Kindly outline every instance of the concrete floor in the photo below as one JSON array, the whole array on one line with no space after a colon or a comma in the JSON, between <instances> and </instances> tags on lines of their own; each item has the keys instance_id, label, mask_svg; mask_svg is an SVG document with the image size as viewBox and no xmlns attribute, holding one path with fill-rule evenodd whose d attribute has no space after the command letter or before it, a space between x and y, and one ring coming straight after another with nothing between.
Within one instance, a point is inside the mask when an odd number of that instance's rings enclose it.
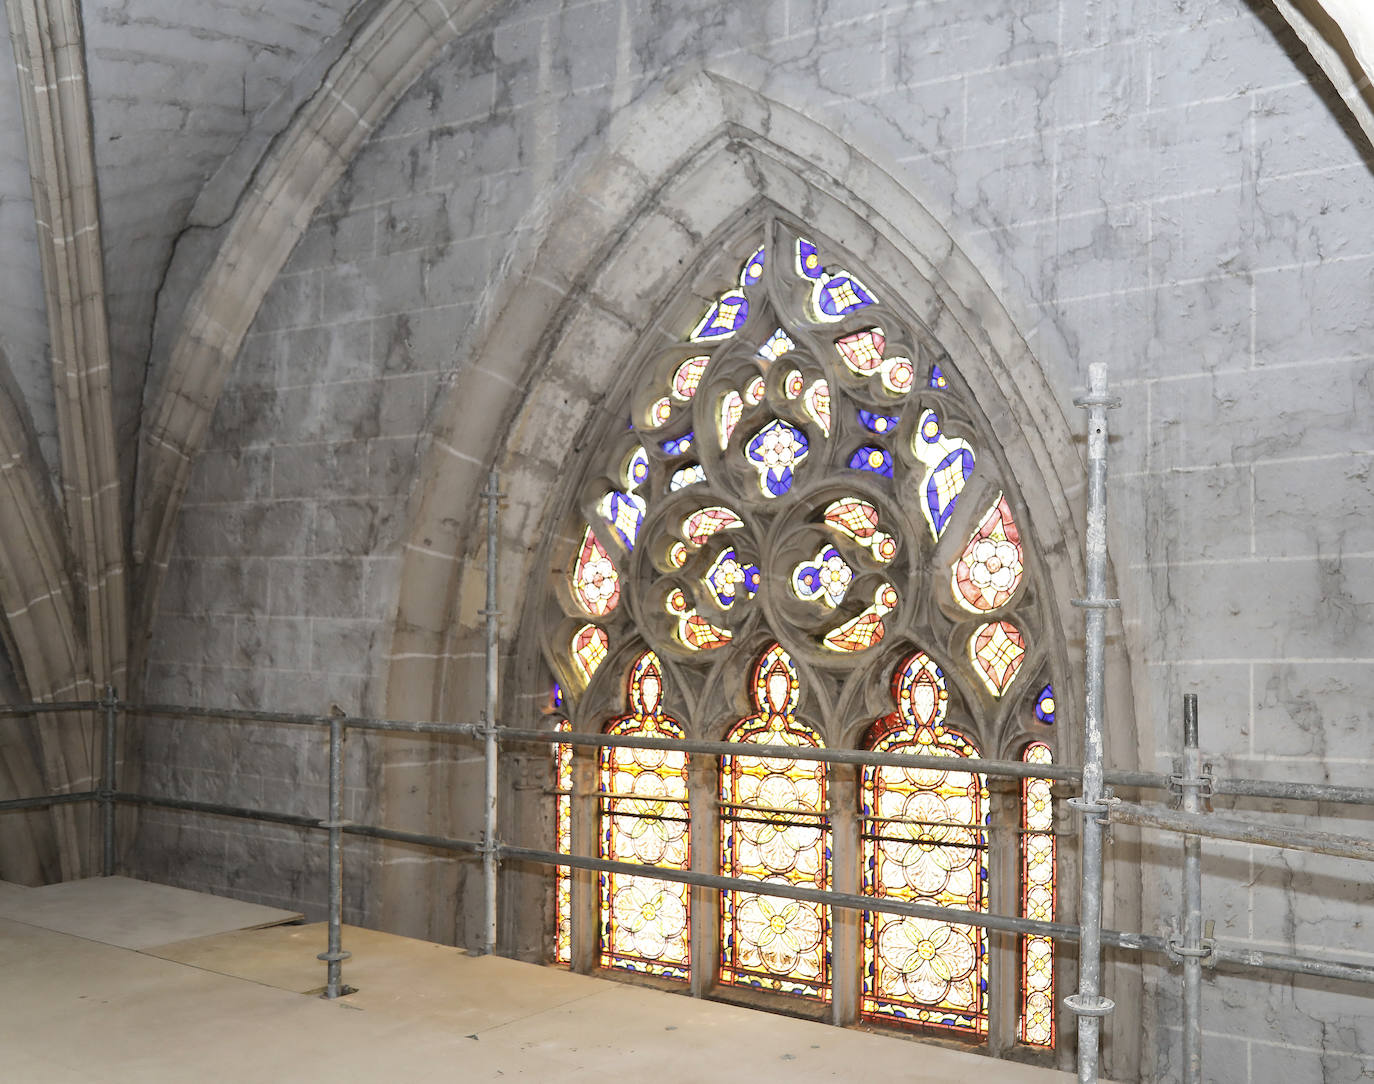
<instances>
[{"instance_id":1,"label":"concrete floor","mask_svg":"<svg viewBox=\"0 0 1374 1084\"><path fill-rule=\"evenodd\" d=\"M1069 1081L1068 1075L997 1062L955 1050L836 1028L616 983L351 927L345 929L345 980L358 991L334 1003L312 996L324 983L322 925L260 927L271 910L116 878L85 882L65 894L80 898L90 921L84 933L75 927L73 904L53 908L50 919L30 896L52 891L0 885L0 1029L4 1079L17 1084L216 1081L257 1082L446 1081L651 1079L657 1084L746 1079L759 1084L872 1077L918 1082L987 1078L1010 1084ZM175 936L198 926L203 936Z\"/></svg>"}]
</instances>

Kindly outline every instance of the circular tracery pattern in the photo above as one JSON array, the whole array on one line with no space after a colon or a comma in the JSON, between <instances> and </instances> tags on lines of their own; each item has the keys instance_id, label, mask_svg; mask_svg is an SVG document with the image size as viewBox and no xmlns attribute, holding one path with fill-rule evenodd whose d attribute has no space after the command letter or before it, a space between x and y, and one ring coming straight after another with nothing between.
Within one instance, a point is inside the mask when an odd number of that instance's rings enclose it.
<instances>
[{"instance_id":1,"label":"circular tracery pattern","mask_svg":"<svg viewBox=\"0 0 1374 1084\"><path fill-rule=\"evenodd\" d=\"M963 399L957 369L927 330L893 304L888 289L824 242L774 222L740 250L742 260L696 296L710 300L680 320L681 341L648 356L639 385L629 390L628 429L614 431L604 473L575 491L578 510L562 566L563 626L545 640L579 714L590 720L616 690L605 674L648 645L700 693L705 718L720 719L721 688L738 688L722 675L751 670L754 714L733 727L732 740L822 744L827 736L797 722L799 690L824 685L833 704L857 684L889 681L892 645L920 644L895 677L898 710L871 730L870 744L952 756L975 756L975 745L1020 748L990 729L994 707L1035 657L1040 619L1018 499L990 449L994 439ZM979 777L966 772L884 768L865 776L866 890L978 909L986 906L985 797ZM801 762L775 763L739 755L722 765L723 812L722 868L741 875L820 886L830 878L824 770ZM868 916L864 1012L977 1034L987 1031L987 945L971 927ZM722 980L828 998L829 935L824 909L738 892L722 902ZM675 951L648 917L679 913L661 893L627 879L621 909L625 957L660 960ZM1024 719L1003 725L1045 735L1055 704L1042 693ZM631 788L623 812L648 810L663 796ZM652 831L622 838L657 854ZM1022 1042L1044 1044L1039 1024L1021 1030ZM777 641L759 662L759 643ZM944 726L952 710L960 730Z\"/></svg>"}]
</instances>

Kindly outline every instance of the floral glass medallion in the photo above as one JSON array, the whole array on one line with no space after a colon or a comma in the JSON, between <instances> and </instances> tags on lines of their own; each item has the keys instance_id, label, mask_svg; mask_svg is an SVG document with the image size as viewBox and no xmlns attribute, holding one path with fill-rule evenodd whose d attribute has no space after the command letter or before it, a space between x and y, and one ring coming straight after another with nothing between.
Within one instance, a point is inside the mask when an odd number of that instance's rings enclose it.
<instances>
[{"instance_id":1,"label":"floral glass medallion","mask_svg":"<svg viewBox=\"0 0 1374 1084\"><path fill-rule=\"evenodd\" d=\"M964 608L972 612L986 612L1002 607L1012 598L1020 584L1024 570L1019 533L1005 496L999 495L998 499L985 515L967 544L952 573L952 587L956 601Z\"/></svg>"},{"instance_id":2,"label":"floral glass medallion","mask_svg":"<svg viewBox=\"0 0 1374 1084\"><path fill-rule=\"evenodd\" d=\"M588 614L594 617L604 616L612 611L618 604L621 591L619 574L609 555L591 528L587 525L571 579L573 594L580 607Z\"/></svg>"},{"instance_id":3,"label":"floral glass medallion","mask_svg":"<svg viewBox=\"0 0 1374 1084\"><path fill-rule=\"evenodd\" d=\"M746 445L746 457L758 472L760 488L765 496L778 497L788 492L792 485L795 467L806 459L809 449L809 442L805 434L788 423L775 419L767 424Z\"/></svg>"},{"instance_id":4,"label":"floral glass medallion","mask_svg":"<svg viewBox=\"0 0 1374 1084\"><path fill-rule=\"evenodd\" d=\"M757 564L741 562L732 546L720 554L705 577L706 584L722 608L729 609L740 597L753 598L757 593L760 581L760 571Z\"/></svg>"},{"instance_id":5,"label":"floral glass medallion","mask_svg":"<svg viewBox=\"0 0 1374 1084\"><path fill-rule=\"evenodd\" d=\"M794 569L792 579L792 588L797 597L807 601L819 601L828 608L834 608L843 601L854 576L853 570L844 560L838 550L833 545L824 547L810 562L803 562Z\"/></svg>"}]
</instances>

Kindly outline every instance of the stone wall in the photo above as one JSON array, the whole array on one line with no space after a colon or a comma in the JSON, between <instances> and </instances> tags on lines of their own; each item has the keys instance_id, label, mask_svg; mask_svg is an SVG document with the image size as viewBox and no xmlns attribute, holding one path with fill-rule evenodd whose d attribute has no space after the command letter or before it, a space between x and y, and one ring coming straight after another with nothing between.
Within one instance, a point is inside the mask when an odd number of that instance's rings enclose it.
<instances>
[{"instance_id":1,"label":"stone wall","mask_svg":"<svg viewBox=\"0 0 1374 1084\"><path fill-rule=\"evenodd\" d=\"M1374 332L1365 315L1374 269L1369 162L1297 45L1260 4L1003 0L910 4L529 2L474 28L414 87L353 163L271 291L239 360L188 496L148 671L151 698L297 710L384 711L403 552L429 436L450 384L465 377L477 430L491 404L518 400L504 356L473 356L498 302L565 187L598 169L615 132L702 65L810 117L877 161L943 224L1011 313L1071 426L1088 362L1106 361L1124 406L1113 415L1112 541L1120 592L1139 747L1108 749L1113 764L1167 768L1177 742L1180 693L1200 693L1204 748L1220 772L1356 783L1370 767L1360 738L1369 697L1374 568L1369 525ZM1226 1082L1357 1077L1373 1064L1367 999L1334 986L1215 975L1205 985L1207 1078ZM1335 862L1209 843L1205 910L1222 938L1266 948L1361 952L1358 871ZM147 816L134 860L141 873L205 888L232 869L237 894L310 907L324 898L319 846L264 829L248 847L233 826ZM145 752L149 785L202 798L317 804L322 761L300 733L274 728L243 754L199 723L149 727ZM413 777L431 818L425 829L474 829L473 752L415 744L383 763L360 744L351 758L353 817L388 812L361 784ZM452 579L456 619L447 657L452 688L431 703L456 718L475 717L482 548L472 542ZM558 474L492 450L514 487L503 519L510 577L527 571ZM1119 1018L1112 1027L1143 1030L1141 1080L1177 1077L1177 973L1147 968L1144 1022ZM606 391L559 372L535 389L547 432L573 438ZM1163 933L1177 908L1173 840L1146 851L1144 930ZM471 942L480 902L459 877L442 882L427 933ZM471 455L457 463L473 518L453 530L470 538L487 460ZM355 888L348 920L378 919L384 902ZM1325 826L1367 832L1360 817L1322 808ZM508 689L512 710L531 710L540 691ZM512 660L508 672L536 675L539 664ZM372 852L358 852L352 868L374 871Z\"/></svg>"}]
</instances>

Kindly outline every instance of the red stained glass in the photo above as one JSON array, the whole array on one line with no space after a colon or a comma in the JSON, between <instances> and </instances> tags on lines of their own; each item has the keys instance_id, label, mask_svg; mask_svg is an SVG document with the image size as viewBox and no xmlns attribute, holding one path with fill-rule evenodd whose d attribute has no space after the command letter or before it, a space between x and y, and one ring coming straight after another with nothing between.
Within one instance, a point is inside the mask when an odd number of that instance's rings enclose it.
<instances>
[{"instance_id":1,"label":"red stained glass","mask_svg":"<svg viewBox=\"0 0 1374 1084\"><path fill-rule=\"evenodd\" d=\"M727 448L731 437L742 415L744 402L737 391L729 391L721 400L719 415L719 442L722 450Z\"/></svg>"},{"instance_id":2,"label":"red stained glass","mask_svg":"<svg viewBox=\"0 0 1374 1084\"><path fill-rule=\"evenodd\" d=\"M1014 680L1025 655L1024 637L1018 628L1009 622L1002 621L981 625L969 639L970 657L986 686L993 696L1000 697Z\"/></svg>"},{"instance_id":3,"label":"red stained glass","mask_svg":"<svg viewBox=\"0 0 1374 1084\"><path fill-rule=\"evenodd\" d=\"M606 860L683 869L691 868L686 753L650 749L604 748L601 755L601 857ZM601 966L683 980L689 978L689 886L642 876L606 872L601 875ZM677 722L662 713L662 673L657 655L650 650L638 659L629 679L628 696L631 713L613 721L606 728L607 734L680 739L686 736Z\"/></svg>"},{"instance_id":4,"label":"red stained glass","mask_svg":"<svg viewBox=\"0 0 1374 1084\"><path fill-rule=\"evenodd\" d=\"M575 598L581 608L594 617L604 616L614 610L620 599L621 588L619 574L607 551L588 526L585 530L583 540L571 578L572 589Z\"/></svg>"},{"instance_id":5,"label":"red stained glass","mask_svg":"<svg viewBox=\"0 0 1374 1084\"><path fill-rule=\"evenodd\" d=\"M722 758L722 872L728 876L828 889L831 878L825 766L819 763L732 755ZM830 997L830 911L821 905L744 892L722 893L722 982L825 999ZM823 748L819 734L795 718L801 685L789 653L775 644L764 653L754 671L753 701L757 712L734 725L727 741Z\"/></svg>"},{"instance_id":6,"label":"red stained glass","mask_svg":"<svg viewBox=\"0 0 1374 1084\"><path fill-rule=\"evenodd\" d=\"M885 634L884 616L892 611L898 603L898 594L891 584L882 584L875 593L874 602L859 614L827 633L822 640L825 647L838 652L856 652L866 650L879 642Z\"/></svg>"},{"instance_id":7,"label":"red stained glass","mask_svg":"<svg viewBox=\"0 0 1374 1084\"><path fill-rule=\"evenodd\" d=\"M674 396L683 401L693 399L710 358L704 354L687 359L679 365L674 374L672 382Z\"/></svg>"},{"instance_id":8,"label":"red stained glass","mask_svg":"<svg viewBox=\"0 0 1374 1084\"><path fill-rule=\"evenodd\" d=\"M684 521L682 532L689 542L699 546L712 535L724 530L738 528L744 525L742 519L733 511L722 506L710 506L693 513Z\"/></svg>"},{"instance_id":9,"label":"red stained glass","mask_svg":"<svg viewBox=\"0 0 1374 1084\"><path fill-rule=\"evenodd\" d=\"M865 767L861 789L865 894L977 911L987 911L986 788L984 777L966 772L910 768ZM988 962L986 932L971 926L871 912L864 912L864 970L861 1009L864 1015L893 1022L907 1022L981 1035L988 1027ZM897 673L898 710L870 727L866 746L876 751L900 751L953 758L978 756L978 750L961 735L942 726L947 698L943 673L923 652L906 660Z\"/></svg>"},{"instance_id":10,"label":"red stained glass","mask_svg":"<svg viewBox=\"0 0 1374 1084\"><path fill-rule=\"evenodd\" d=\"M847 497L833 503L824 510L823 521L869 549L877 559L885 563L896 555L896 543L892 536L878 530L879 516L877 509L871 504L857 498Z\"/></svg>"},{"instance_id":11,"label":"red stained glass","mask_svg":"<svg viewBox=\"0 0 1374 1084\"><path fill-rule=\"evenodd\" d=\"M812 383L805 393L803 404L807 412L820 426L825 435L829 436L831 428L830 392L828 382L822 379Z\"/></svg>"},{"instance_id":12,"label":"red stained glass","mask_svg":"<svg viewBox=\"0 0 1374 1084\"><path fill-rule=\"evenodd\" d=\"M678 588L673 588L665 599L665 608L667 612L677 618L677 638L683 646L694 651L710 650L724 646L733 638L729 630L717 627L702 617L690 605L684 592Z\"/></svg>"},{"instance_id":13,"label":"red stained glass","mask_svg":"<svg viewBox=\"0 0 1374 1084\"><path fill-rule=\"evenodd\" d=\"M1005 605L1015 593L1020 584L1024 571L1019 532L1005 497L999 494L998 499L985 515L967 544L952 573L952 587L955 598L964 608L973 612L987 612Z\"/></svg>"},{"instance_id":14,"label":"red stained glass","mask_svg":"<svg viewBox=\"0 0 1374 1084\"><path fill-rule=\"evenodd\" d=\"M839 338L835 344L842 358L850 369L857 374L867 376L882 366L885 345L885 335L883 329L874 327Z\"/></svg>"}]
</instances>

